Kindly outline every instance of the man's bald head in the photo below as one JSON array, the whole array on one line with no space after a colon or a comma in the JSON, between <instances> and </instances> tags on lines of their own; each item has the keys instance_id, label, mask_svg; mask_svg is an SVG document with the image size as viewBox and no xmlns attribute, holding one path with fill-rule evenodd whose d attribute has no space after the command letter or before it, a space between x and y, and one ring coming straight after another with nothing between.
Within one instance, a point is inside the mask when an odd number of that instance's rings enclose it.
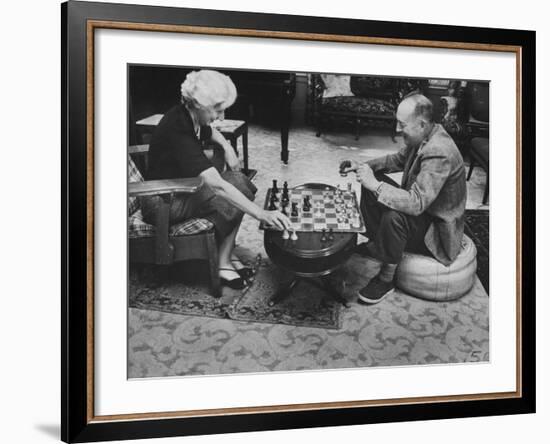
<instances>
[{"instance_id":1,"label":"man's bald head","mask_svg":"<svg viewBox=\"0 0 550 444\"><path fill-rule=\"evenodd\" d=\"M416 146L428 136L433 126L433 103L427 98L420 94L414 94L407 97L399 104L396 115L398 130L402 132L405 143L409 146Z\"/></svg>"},{"instance_id":2,"label":"man's bald head","mask_svg":"<svg viewBox=\"0 0 550 444\"><path fill-rule=\"evenodd\" d=\"M428 98L421 94L412 94L414 95L407 96L400 104L398 108L398 113L400 108L404 107L402 110L406 116L415 117L420 117L425 121L429 123L433 123L433 104Z\"/></svg>"}]
</instances>

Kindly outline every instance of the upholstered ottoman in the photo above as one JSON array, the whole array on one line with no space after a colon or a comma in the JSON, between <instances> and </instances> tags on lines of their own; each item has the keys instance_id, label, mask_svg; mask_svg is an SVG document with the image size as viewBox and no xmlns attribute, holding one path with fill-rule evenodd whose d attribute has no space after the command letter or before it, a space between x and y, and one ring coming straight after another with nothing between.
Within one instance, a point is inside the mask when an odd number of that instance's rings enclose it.
<instances>
[{"instance_id":1,"label":"upholstered ottoman","mask_svg":"<svg viewBox=\"0 0 550 444\"><path fill-rule=\"evenodd\" d=\"M450 266L445 266L433 258L421 255L406 252L396 271L396 286L406 293L424 299L438 301L448 301L460 298L470 291L474 284L476 275L477 263L476 257L477 251L473 241L464 234L461 251L455 261Z\"/></svg>"}]
</instances>

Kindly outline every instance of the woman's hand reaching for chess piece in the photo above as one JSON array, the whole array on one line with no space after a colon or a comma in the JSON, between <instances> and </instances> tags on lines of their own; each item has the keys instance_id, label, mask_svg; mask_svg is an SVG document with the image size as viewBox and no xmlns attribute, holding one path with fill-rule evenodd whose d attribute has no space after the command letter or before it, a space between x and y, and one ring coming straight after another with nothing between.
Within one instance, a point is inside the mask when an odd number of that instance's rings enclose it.
<instances>
[{"instance_id":1,"label":"woman's hand reaching for chess piece","mask_svg":"<svg viewBox=\"0 0 550 444\"><path fill-rule=\"evenodd\" d=\"M274 226L281 230L289 230L291 226L290 219L279 211L273 211L263 210L258 217L259 220L271 226Z\"/></svg>"}]
</instances>

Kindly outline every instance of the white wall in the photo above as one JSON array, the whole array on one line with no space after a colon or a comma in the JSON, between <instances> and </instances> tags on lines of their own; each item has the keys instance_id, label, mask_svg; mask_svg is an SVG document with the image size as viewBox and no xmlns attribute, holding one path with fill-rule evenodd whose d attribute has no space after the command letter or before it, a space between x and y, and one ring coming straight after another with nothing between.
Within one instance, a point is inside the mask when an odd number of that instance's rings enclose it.
<instances>
[{"instance_id":1,"label":"white wall","mask_svg":"<svg viewBox=\"0 0 550 444\"><path fill-rule=\"evenodd\" d=\"M59 421L59 358L60 192L60 135L59 2L55 0L32 0L21 2L6 2L2 10L1 44L2 50L0 119L2 131L0 177L3 209L0 218L1 284L0 324L1 340L0 390L2 426L0 430L1 441L9 443L39 443L56 441ZM538 33L537 69L538 87L537 120L540 145L538 151L538 297L538 411L537 415L361 426L204 437L180 438L177 442L196 443L253 443L261 440L265 443L294 442L355 442L398 443L405 442L442 443L521 441L528 436L547 436L547 422L550 418L548 379L541 376L549 373L548 344L549 324L542 325L548 310L548 282L541 277L548 264L544 251L548 246L548 231L541 228L550 215L544 193L548 186L544 178L544 166L550 163L550 157L542 142L544 126L550 117L543 104L549 102L549 88L541 82L549 77L550 32L542 1L526 0L506 5L475 0L464 0L449 7L440 1L359 2L351 0L332 2L298 2L294 0L281 0L264 3L252 0L129 1L118 1L122 3L142 3L218 9L347 17L370 19L526 29L536 29ZM36 216L40 226L36 232Z\"/></svg>"}]
</instances>

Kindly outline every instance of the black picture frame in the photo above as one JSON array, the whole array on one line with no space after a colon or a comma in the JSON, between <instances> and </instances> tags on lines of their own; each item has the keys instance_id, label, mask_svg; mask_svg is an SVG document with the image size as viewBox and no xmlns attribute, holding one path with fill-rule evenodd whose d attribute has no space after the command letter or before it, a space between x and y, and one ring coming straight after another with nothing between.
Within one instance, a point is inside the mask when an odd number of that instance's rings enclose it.
<instances>
[{"instance_id":1,"label":"black picture frame","mask_svg":"<svg viewBox=\"0 0 550 444\"><path fill-rule=\"evenodd\" d=\"M535 97L535 31L526 31L283 15L69 1L61 5L62 52L62 169L62 334L61 435L64 442L82 442L300 428L529 413L535 412ZM518 308L518 391L489 399L470 397L463 400L438 398L417 402L392 401L385 404L324 407L317 409L289 406L285 409L247 411L243 409L227 415L217 413L186 417L114 418L94 418L90 378L94 367L89 358L93 335L93 164L89 149L93 144L89 126L90 114L88 81L93 72L90 68L90 22L118 22L130 29L136 24L199 27L236 30L242 33L261 31L267 35L290 38L296 33L339 41L354 38L369 37L372 43L432 46L447 48L480 45L489 49L501 45L515 48L519 57L518 126L518 196L521 208L518 221L518 291L520 304Z\"/></svg>"}]
</instances>

